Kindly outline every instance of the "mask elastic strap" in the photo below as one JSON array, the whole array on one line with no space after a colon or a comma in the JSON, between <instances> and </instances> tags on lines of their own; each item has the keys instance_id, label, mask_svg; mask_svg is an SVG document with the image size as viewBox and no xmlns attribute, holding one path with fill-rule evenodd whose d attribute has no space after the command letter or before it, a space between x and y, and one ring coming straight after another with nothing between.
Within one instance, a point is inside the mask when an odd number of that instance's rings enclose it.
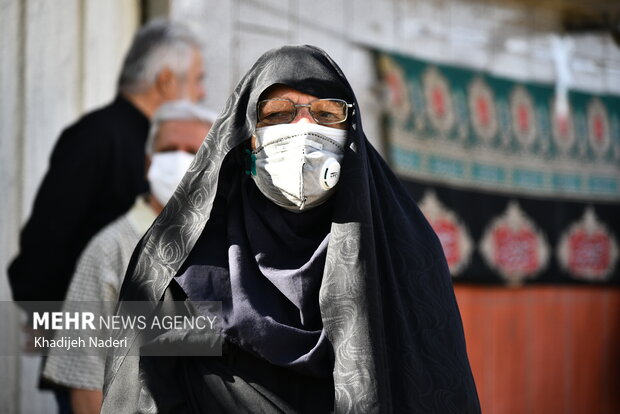
<instances>
[{"instance_id":1,"label":"mask elastic strap","mask_svg":"<svg viewBox=\"0 0 620 414\"><path fill-rule=\"evenodd\" d=\"M252 153L252 151L251 150L246 148L245 151L248 155L249 156L245 158L246 169L245 167L245 174L248 175L252 175L256 176L256 155Z\"/></svg>"}]
</instances>

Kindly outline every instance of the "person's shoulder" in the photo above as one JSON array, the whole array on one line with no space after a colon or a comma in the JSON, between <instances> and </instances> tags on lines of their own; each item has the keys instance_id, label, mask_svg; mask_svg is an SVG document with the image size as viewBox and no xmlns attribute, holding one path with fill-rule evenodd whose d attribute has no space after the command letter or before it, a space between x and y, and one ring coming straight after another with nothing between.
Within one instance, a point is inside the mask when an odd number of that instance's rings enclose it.
<instances>
[{"instance_id":1,"label":"person's shoulder","mask_svg":"<svg viewBox=\"0 0 620 414\"><path fill-rule=\"evenodd\" d=\"M77 120L65 128L62 132L59 139L56 144L54 154L60 155L65 154L74 154L76 151L87 157L91 154L96 157L106 153L107 149L111 148L112 142L118 139L117 125L123 123L119 121L119 106L123 104L118 97L115 100L101 107L95 109L83 115Z\"/></svg>"},{"instance_id":2,"label":"person's shoulder","mask_svg":"<svg viewBox=\"0 0 620 414\"><path fill-rule=\"evenodd\" d=\"M99 231L89 242L79 258L66 298L73 301L90 300L98 300L102 298L116 298L117 291L134 248L139 240L131 231L131 227L125 215L123 215Z\"/></svg>"},{"instance_id":3,"label":"person's shoulder","mask_svg":"<svg viewBox=\"0 0 620 414\"><path fill-rule=\"evenodd\" d=\"M107 254L111 254L120 250L125 250L137 242L134 230L126 214L123 214L103 228L91 239L85 251L91 251L98 256L104 256Z\"/></svg>"},{"instance_id":4,"label":"person's shoulder","mask_svg":"<svg viewBox=\"0 0 620 414\"><path fill-rule=\"evenodd\" d=\"M103 106L98 107L83 115L76 121L67 128L67 131L74 130L88 129L93 132L97 132L99 128L109 129L112 126L110 122L116 115L118 112L117 108L118 104L118 98L113 101Z\"/></svg>"}]
</instances>

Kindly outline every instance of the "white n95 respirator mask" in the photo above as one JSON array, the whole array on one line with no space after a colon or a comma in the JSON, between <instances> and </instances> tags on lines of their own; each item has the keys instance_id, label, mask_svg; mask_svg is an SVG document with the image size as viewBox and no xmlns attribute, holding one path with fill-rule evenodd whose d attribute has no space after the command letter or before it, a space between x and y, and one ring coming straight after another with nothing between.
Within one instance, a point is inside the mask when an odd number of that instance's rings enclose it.
<instances>
[{"instance_id":1,"label":"white n95 respirator mask","mask_svg":"<svg viewBox=\"0 0 620 414\"><path fill-rule=\"evenodd\" d=\"M258 188L266 197L279 206L294 212L301 212L322 204L331 196L340 177L340 170L348 131L311 123L297 123L295 124L282 124L257 128L255 132L256 148L251 154L256 167L252 169L252 177Z\"/></svg>"},{"instance_id":2,"label":"white n95 respirator mask","mask_svg":"<svg viewBox=\"0 0 620 414\"><path fill-rule=\"evenodd\" d=\"M170 199L193 160L195 155L182 151L171 151L169 152L161 152L153 154L147 176L150 186L151 193L162 206L165 206Z\"/></svg>"}]
</instances>

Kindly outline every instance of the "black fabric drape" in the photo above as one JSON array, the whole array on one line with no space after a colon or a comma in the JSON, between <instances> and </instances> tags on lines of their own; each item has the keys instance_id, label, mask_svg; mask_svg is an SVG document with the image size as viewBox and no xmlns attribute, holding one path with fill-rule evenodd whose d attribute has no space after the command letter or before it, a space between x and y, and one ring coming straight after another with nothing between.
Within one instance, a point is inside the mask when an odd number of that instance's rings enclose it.
<instances>
[{"instance_id":1,"label":"black fabric drape","mask_svg":"<svg viewBox=\"0 0 620 414\"><path fill-rule=\"evenodd\" d=\"M228 192L225 219L213 216L175 278L192 301L222 301L223 332L227 341L234 343L278 366L291 368L299 372L314 376L331 377L332 368L329 359L329 344L323 332L318 298L326 257L332 213L332 203L328 202L303 214L286 211L262 195L250 177L244 174L235 174ZM243 171L243 161L233 161L242 157L244 148L237 148L238 156L230 160L235 171Z\"/></svg>"},{"instance_id":2,"label":"black fabric drape","mask_svg":"<svg viewBox=\"0 0 620 414\"><path fill-rule=\"evenodd\" d=\"M334 198L328 245L319 296L321 320L333 354L334 410L338 412L413 412L426 413L479 412L479 404L466 353L462 326L447 267L439 241L411 198L365 137L354 93L338 66L322 50L309 46L288 46L265 53L239 83L172 199L136 249L121 291L121 301L144 300L155 304L163 298L175 276L190 254L210 218L216 195L225 193L226 171L221 171L224 158L235 148L250 138L256 122L255 108L258 97L269 86L280 83L319 97L342 97L356 104L349 121L349 143L345 151L340 181ZM154 388L148 385L148 376L133 359L115 353L108 361L103 412L119 412L165 409L157 406Z\"/></svg>"}]
</instances>

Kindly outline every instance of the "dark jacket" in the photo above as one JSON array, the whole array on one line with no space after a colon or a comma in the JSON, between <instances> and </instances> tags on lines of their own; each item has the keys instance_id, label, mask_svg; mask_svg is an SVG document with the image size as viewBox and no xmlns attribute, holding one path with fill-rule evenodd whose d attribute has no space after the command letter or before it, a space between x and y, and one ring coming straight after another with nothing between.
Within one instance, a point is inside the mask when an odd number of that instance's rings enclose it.
<instances>
[{"instance_id":1,"label":"dark jacket","mask_svg":"<svg viewBox=\"0 0 620 414\"><path fill-rule=\"evenodd\" d=\"M8 270L13 299L17 301L63 301L79 255L93 235L131 207L137 195L146 191L148 187L145 177L144 163L145 153L144 147L149 128L149 120L125 98L118 96L112 103L86 115L63 131L52 153L49 168L37 193L31 215L21 233L19 251Z\"/></svg>"}]
</instances>

